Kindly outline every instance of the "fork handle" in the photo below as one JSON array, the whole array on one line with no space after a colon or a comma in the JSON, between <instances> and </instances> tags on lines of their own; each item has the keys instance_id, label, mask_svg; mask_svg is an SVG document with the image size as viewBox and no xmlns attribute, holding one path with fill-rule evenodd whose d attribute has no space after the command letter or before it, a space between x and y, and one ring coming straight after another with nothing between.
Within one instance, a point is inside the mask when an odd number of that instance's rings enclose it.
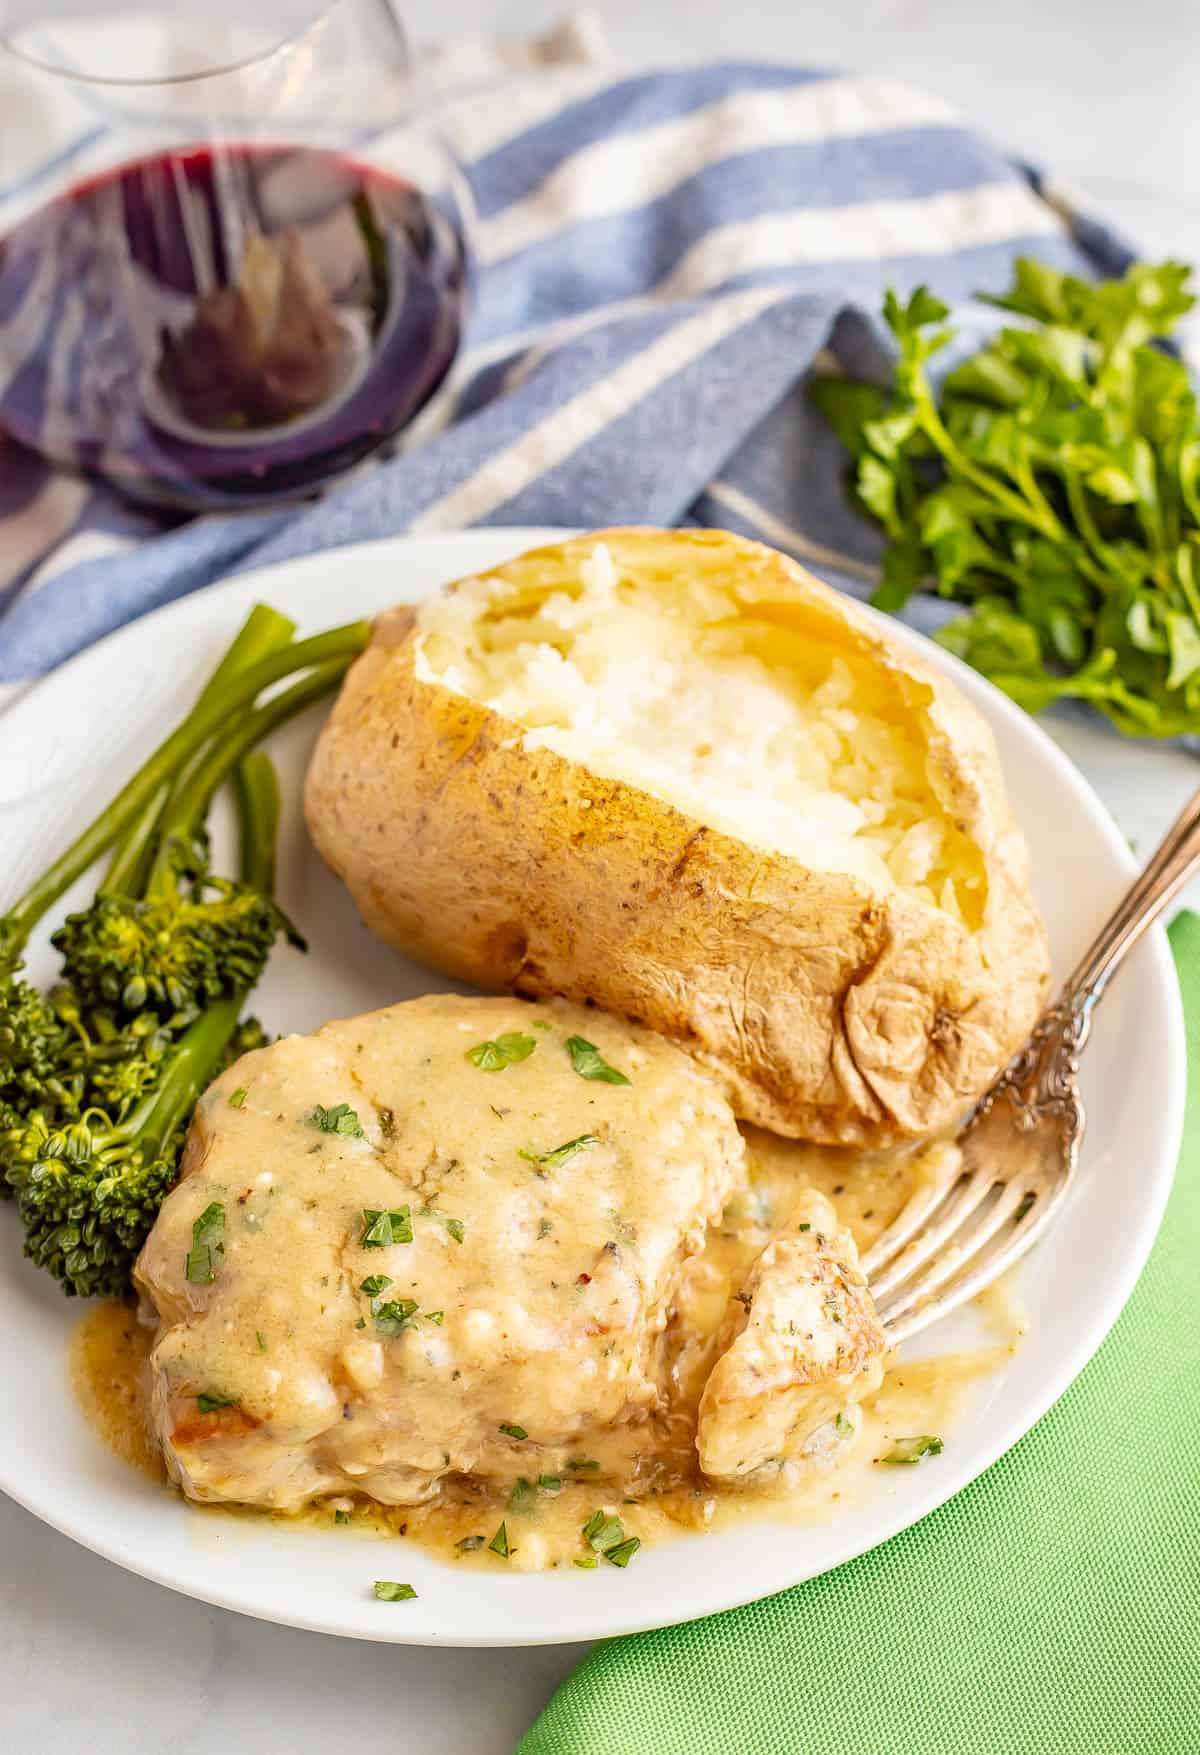
<instances>
[{"instance_id":1,"label":"fork handle","mask_svg":"<svg viewBox=\"0 0 1200 1755\"><path fill-rule=\"evenodd\" d=\"M1148 928L1200 867L1200 790L1183 808L1141 873L1101 929L1067 981L1059 1004L1088 1016L1114 973Z\"/></svg>"}]
</instances>

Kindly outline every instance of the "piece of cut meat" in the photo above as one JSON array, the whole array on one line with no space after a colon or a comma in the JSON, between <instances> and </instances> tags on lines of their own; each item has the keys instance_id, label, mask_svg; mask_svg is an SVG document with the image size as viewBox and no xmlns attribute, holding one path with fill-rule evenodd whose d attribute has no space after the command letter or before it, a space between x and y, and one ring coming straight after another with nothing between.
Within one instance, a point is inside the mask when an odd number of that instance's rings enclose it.
<instances>
[{"instance_id":1,"label":"piece of cut meat","mask_svg":"<svg viewBox=\"0 0 1200 1755\"><path fill-rule=\"evenodd\" d=\"M831 1204L815 1191L804 1194L785 1230L762 1251L729 1304L716 1360L701 1397L696 1441L702 1470L715 1479L743 1478L802 1457L822 1463L833 1460L858 1428L857 1404L879 1386L886 1343L849 1232L838 1224Z\"/></svg>"},{"instance_id":2,"label":"piece of cut meat","mask_svg":"<svg viewBox=\"0 0 1200 1755\"><path fill-rule=\"evenodd\" d=\"M172 1476L191 1497L291 1510L330 1492L352 1490L396 1505L423 1502L452 1474L500 1482L563 1470L581 1453L604 1464L605 1447L659 1407L656 1350L680 1271L744 1172L744 1146L719 1084L677 1048L645 1030L563 1002L430 996L284 1040L242 1058L208 1090L192 1124L181 1181L167 1199L137 1265L138 1288L159 1329L152 1357L152 1419Z\"/></svg>"}]
</instances>

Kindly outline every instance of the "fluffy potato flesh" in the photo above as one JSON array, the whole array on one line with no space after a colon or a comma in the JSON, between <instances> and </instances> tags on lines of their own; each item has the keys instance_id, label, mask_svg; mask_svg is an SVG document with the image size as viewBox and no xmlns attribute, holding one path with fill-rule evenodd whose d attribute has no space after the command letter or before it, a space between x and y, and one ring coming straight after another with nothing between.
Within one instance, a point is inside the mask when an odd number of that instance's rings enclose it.
<instances>
[{"instance_id":1,"label":"fluffy potato flesh","mask_svg":"<svg viewBox=\"0 0 1200 1755\"><path fill-rule=\"evenodd\" d=\"M712 829L767 853L787 855L815 871L852 875L883 894L900 888L976 926L986 899L986 874L978 848L955 822L930 781L919 724L910 712L900 712L886 676L869 660L813 642L770 602L732 615L727 572L700 567L682 579L650 566L619 572L609 546L600 539L558 589L531 599L497 592L494 579L473 581L430 602L420 615L419 673L526 728L525 749L549 749L595 774L628 783Z\"/></svg>"},{"instance_id":2,"label":"fluffy potato flesh","mask_svg":"<svg viewBox=\"0 0 1200 1755\"><path fill-rule=\"evenodd\" d=\"M484 987L586 1000L667 1033L722 1075L738 1115L783 1134L831 1143L880 1145L950 1126L1027 1034L1044 998L1048 968L1042 928L1028 891L1025 847L1009 813L991 733L954 687L863 611L779 554L723 533L613 530L542 549L380 621L373 645L351 672L314 756L307 787L307 815L318 849L348 884L368 925L400 949Z\"/></svg>"}]
</instances>

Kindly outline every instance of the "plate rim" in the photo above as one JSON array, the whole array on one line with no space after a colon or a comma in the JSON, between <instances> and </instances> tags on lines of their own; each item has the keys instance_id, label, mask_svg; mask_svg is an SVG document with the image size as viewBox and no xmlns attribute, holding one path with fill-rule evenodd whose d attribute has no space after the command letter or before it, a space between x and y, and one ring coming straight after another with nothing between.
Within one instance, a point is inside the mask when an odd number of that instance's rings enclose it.
<instances>
[{"instance_id":1,"label":"plate rim","mask_svg":"<svg viewBox=\"0 0 1200 1755\"><path fill-rule=\"evenodd\" d=\"M382 1625L378 1631L345 1625L326 1615L250 1605L234 1591L181 1579L102 1531L88 1532L14 1475L11 1447L0 1448L0 1490L62 1535L126 1570L184 1596L274 1624L377 1643L464 1648L519 1648L633 1634L723 1613L772 1596L862 1557L947 1503L989 1469L1037 1424L1073 1383L1104 1342L1131 1297L1157 1237L1178 1169L1186 1096L1186 1036L1181 997L1164 926L1152 927L1142 953L1148 957L1165 1006L1169 1048L1164 1064L1163 1157L1170 1162L1095 1310L1046 1364L1037 1388L969 1462L916 1483L903 1498L880 1506L868 1538L853 1544L832 1564L762 1592L732 1590L669 1621L639 1618L633 1603L631 1616L595 1631L570 1630L516 1638L504 1633L468 1636ZM145 637L145 626L157 627L187 608L216 607L234 593L271 595L280 581L327 566L333 556L348 566L365 550L478 546L480 550L537 546L579 533L576 526L494 526L463 530L384 536L244 570L196 592L188 592L116 629L79 652L25 690L0 717L0 727L10 733L48 688L109 654L124 638ZM970 699L982 692L990 714L1013 725L1038 746L1040 756L1065 783L1108 846L1118 869L1131 879L1139 865L1092 784L1038 723L965 663L916 630L854 599L868 616L962 686Z\"/></svg>"}]
</instances>

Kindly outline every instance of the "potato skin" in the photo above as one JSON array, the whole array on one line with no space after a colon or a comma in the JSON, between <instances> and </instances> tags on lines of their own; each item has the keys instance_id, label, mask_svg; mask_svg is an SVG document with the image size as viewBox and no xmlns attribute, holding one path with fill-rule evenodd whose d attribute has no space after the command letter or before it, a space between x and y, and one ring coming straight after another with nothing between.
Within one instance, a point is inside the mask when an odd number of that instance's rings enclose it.
<instances>
[{"instance_id":1,"label":"potato skin","mask_svg":"<svg viewBox=\"0 0 1200 1755\"><path fill-rule=\"evenodd\" d=\"M306 816L317 849L348 886L368 927L402 952L485 989L592 1002L673 1037L722 1076L738 1116L785 1136L872 1148L950 1128L1031 1030L1049 984L1045 934L1028 891L1026 848L1009 812L991 732L950 682L918 661L855 605L776 552L722 532L612 531L570 541L534 556L539 575L577 563L601 540L619 557L670 544L682 568L716 553L733 558L741 600L787 604L797 626L881 666L925 726L929 769L943 806L979 847L988 883L982 924L975 934L914 896L878 893L852 876L820 873L712 830L628 783L601 778L552 750L525 750L520 726L416 673L415 610L404 606L379 619L372 644L351 670L315 750L306 785Z\"/></svg>"}]
</instances>

